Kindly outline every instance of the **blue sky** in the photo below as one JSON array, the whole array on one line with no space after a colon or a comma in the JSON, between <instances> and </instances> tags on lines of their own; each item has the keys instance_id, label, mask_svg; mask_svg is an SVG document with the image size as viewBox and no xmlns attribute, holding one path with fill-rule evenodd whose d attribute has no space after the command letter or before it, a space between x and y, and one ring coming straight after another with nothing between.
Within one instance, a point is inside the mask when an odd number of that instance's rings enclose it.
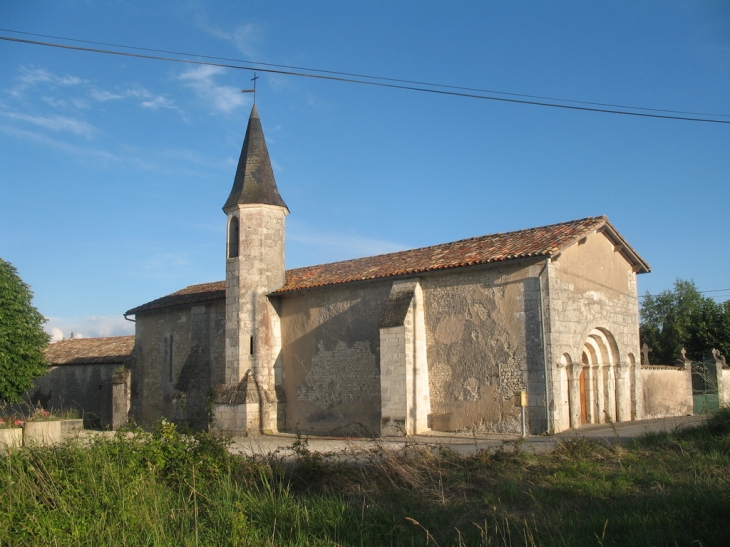
<instances>
[{"instance_id":1,"label":"blue sky","mask_svg":"<svg viewBox=\"0 0 730 547\"><path fill-rule=\"evenodd\" d=\"M668 289L676 278L694 279L701 291L730 288L727 204L730 200L730 125L676 121L547 108L273 74L259 73L257 101L281 194L292 212L287 221L287 267L299 267L604 214L654 269L640 278L640 292ZM130 58L0 41L0 257L14 264L35 293L34 305L49 319L47 328L93 336L131 333L134 325L121 318L125 310L192 284L224 279L225 216L221 209L231 187L251 105L250 71ZM730 5L725 2L313 2L109 2L4 0L0 5L0 27L11 30L259 62L363 74L545 97L714 114L716 119L730 120ZM73 42L4 32L0 35L69 44Z\"/></svg>"}]
</instances>

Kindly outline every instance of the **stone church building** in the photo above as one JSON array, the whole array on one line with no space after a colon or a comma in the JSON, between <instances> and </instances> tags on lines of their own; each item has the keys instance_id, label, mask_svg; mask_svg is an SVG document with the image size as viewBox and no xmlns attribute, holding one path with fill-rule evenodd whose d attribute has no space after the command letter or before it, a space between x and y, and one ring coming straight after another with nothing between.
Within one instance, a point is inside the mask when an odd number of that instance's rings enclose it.
<instances>
[{"instance_id":1,"label":"stone church building","mask_svg":"<svg viewBox=\"0 0 730 547\"><path fill-rule=\"evenodd\" d=\"M232 189L224 204L227 226L225 281L190 286L126 312L136 320L135 346L126 364L131 370L131 415L138 423L150 424L163 417L201 427L212 426L237 434L285 431L337 435L417 434L432 431L519 432L521 410L515 406L515 391L527 392L527 424L530 433L557 432L591 423L634 420L643 417L639 355L639 325L636 274L649 272L649 267L604 217L594 217L520 231L482 236L424 248L290 270L285 269L284 247L287 207L277 188L256 105L251 113Z\"/></svg>"}]
</instances>

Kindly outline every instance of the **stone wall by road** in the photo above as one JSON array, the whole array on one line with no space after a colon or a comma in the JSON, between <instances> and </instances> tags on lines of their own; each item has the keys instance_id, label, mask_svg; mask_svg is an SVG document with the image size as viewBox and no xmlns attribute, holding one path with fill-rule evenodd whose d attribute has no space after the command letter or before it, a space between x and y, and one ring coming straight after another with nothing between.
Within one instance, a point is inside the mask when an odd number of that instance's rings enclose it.
<instances>
[{"instance_id":1,"label":"stone wall by road","mask_svg":"<svg viewBox=\"0 0 730 547\"><path fill-rule=\"evenodd\" d=\"M674 416L693 415L693 401L690 376L690 371L682 367L643 366L640 368L643 386L644 417L647 419Z\"/></svg>"}]
</instances>

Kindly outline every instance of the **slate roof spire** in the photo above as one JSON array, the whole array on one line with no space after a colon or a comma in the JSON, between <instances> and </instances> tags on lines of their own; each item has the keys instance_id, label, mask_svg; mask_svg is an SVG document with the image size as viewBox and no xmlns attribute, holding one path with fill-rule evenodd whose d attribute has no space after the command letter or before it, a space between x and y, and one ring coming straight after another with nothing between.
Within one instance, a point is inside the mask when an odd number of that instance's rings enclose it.
<instances>
[{"instance_id":1,"label":"slate roof spire","mask_svg":"<svg viewBox=\"0 0 730 547\"><path fill-rule=\"evenodd\" d=\"M231 192L223 208L224 212L228 213L232 207L238 204L264 204L280 206L289 210L278 191L265 140L263 130L255 102L251 112L233 185Z\"/></svg>"}]
</instances>

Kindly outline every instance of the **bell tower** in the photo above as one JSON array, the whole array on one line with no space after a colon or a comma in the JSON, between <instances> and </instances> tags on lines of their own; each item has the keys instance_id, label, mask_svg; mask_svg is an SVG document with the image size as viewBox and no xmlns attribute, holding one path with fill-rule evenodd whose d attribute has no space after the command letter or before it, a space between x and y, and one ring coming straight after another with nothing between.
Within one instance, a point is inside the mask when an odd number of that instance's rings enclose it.
<instances>
[{"instance_id":1,"label":"bell tower","mask_svg":"<svg viewBox=\"0 0 730 547\"><path fill-rule=\"evenodd\" d=\"M277 413L284 402L277 399L274 368L281 349L281 332L278 312L267 295L285 284L285 219L289 210L278 192L257 108L254 102L250 116L232 189L223 209L227 216L226 274L225 384L217 389L215 411L215 427L232 431L267 432L277 430Z\"/></svg>"}]
</instances>

